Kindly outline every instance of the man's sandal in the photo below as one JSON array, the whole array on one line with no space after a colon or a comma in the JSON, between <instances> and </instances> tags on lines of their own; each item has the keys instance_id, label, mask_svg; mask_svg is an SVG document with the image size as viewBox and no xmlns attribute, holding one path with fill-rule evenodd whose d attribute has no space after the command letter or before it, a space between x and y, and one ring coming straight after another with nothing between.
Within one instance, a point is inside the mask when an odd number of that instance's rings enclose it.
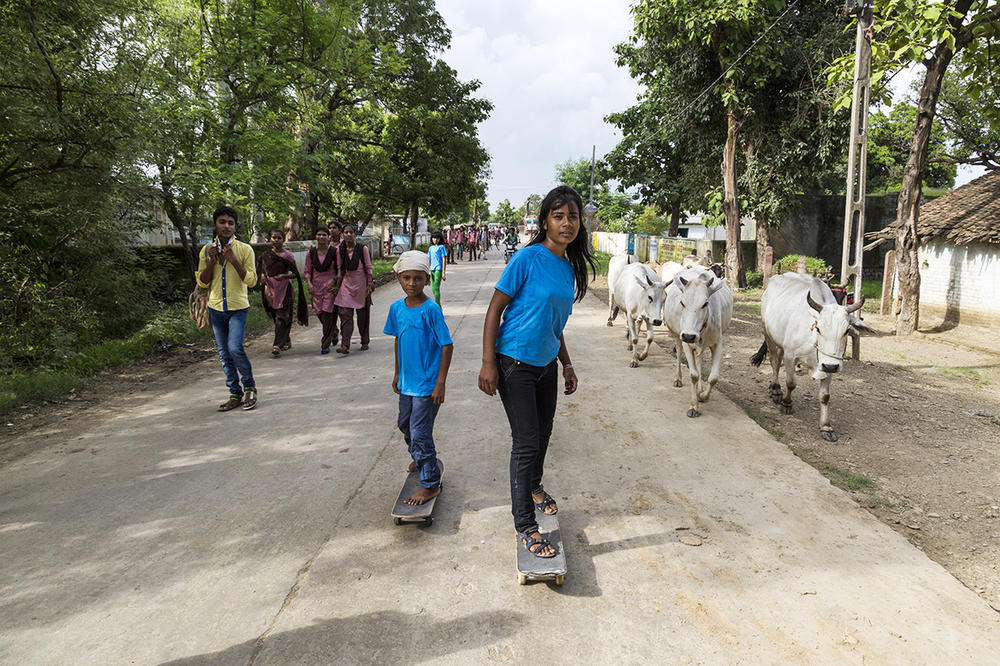
<instances>
[{"instance_id":1,"label":"man's sandal","mask_svg":"<svg viewBox=\"0 0 1000 666\"><path fill-rule=\"evenodd\" d=\"M243 403L244 394L230 394L229 399L224 403L218 406L218 411L223 412L229 411L238 407Z\"/></svg>"},{"instance_id":2,"label":"man's sandal","mask_svg":"<svg viewBox=\"0 0 1000 666\"><path fill-rule=\"evenodd\" d=\"M533 492L541 492L543 496L543 501L535 503L536 509L547 515L556 515L558 512L558 508L555 499L544 490L544 488L540 488ZM549 507L550 505L556 509L551 512L546 512L545 509Z\"/></svg>"},{"instance_id":3,"label":"man's sandal","mask_svg":"<svg viewBox=\"0 0 1000 666\"><path fill-rule=\"evenodd\" d=\"M530 536L526 533L517 532L518 538L522 540L523 545L528 552L537 557L544 559L548 559L554 557L558 554L558 549L545 538L535 538ZM546 546L551 547L554 552L550 555L540 555L539 552L545 549ZM538 546L533 550L531 547Z\"/></svg>"},{"instance_id":4,"label":"man's sandal","mask_svg":"<svg viewBox=\"0 0 1000 666\"><path fill-rule=\"evenodd\" d=\"M279 357L281 352L281 350L279 346L275 345L273 346L272 347L272 352L271 352L274 357Z\"/></svg>"},{"instance_id":5,"label":"man's sandal","mask_svg":"<svg viewBox=\"0 0 1000 666\"><path fill-rule=\"evenodd\" d=\"M251 410L257 405L257 390L251 387L246 389L242 403L243 410Z\"/></svg>"}]
</instances>

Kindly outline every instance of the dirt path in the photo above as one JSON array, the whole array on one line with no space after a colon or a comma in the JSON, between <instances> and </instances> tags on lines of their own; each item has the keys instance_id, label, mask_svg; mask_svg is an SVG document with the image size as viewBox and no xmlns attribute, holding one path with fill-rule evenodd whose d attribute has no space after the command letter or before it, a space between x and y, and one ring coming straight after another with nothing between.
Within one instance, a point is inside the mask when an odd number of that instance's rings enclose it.
<instances>
[{"instance_id":1,"label":"dirt path","mask_svg":"<svg viewBox=\"0 0 1000 666\"><path fill-rule=\"evenodd\" d=\"M999 344L995 332L962 327L937 333L922 333L902 339L889 334L892 320L867 311L864 318L884 335L862 338L861 362L849 362L844 372L834 378L831 394L831 421L840 438L835 444L825 442L819 435L818 382L801 376L794 394L794 415L781 415L769 398L770 366L767 360L759 370L747 362L762 342L758 291L736 295L734 319L726 335L722 376L717 386L752 418L876 516L930 556L1000 612L1000 360L1000 351L986 346ZM940 322L923 320L924 330L933 331ZM597 283L597 294L606 299L606 283ZM668 351L673 348L659 335L656 342Z\"/></svg>"}]
</instances>

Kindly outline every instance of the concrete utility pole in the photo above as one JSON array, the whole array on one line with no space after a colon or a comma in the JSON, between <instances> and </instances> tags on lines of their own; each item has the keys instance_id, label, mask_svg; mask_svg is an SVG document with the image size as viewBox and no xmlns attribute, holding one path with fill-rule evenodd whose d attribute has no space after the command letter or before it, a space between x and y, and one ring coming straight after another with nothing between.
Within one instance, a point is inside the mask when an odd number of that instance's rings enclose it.
<instances>
[{"instance_id":1,"label":"concrete utility pole","mask_svg":"<svg viewBox=\"0 0 1000 666\"><path fill-rule=\"evenodd\" d=\"M851 112L851 121L842 258L840 283L844 288L852 286L856 300L862 298L862 262L864 241L868 119L869 113L871 61L872 50L871 46L873 17L870 0L847 0L845 10L858 16L854 84ZM857 360L860 354L858 337L852 335L852 357Z\"/></svg>"}]
</instances>

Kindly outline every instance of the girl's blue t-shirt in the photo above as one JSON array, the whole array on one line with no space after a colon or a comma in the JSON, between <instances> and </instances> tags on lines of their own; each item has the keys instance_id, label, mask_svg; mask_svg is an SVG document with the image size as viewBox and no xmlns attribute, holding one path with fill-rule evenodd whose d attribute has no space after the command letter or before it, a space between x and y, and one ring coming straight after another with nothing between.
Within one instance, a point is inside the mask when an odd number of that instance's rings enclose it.
<instances>
[{"instance_id":1,"label":"girl's blue t-shirt","mask_svg":"<svg viewBox=\"0 0 1000 666\"><path fill-rule=\"evenodd\" d=\"M431 395L438 377L443 346L453 344L440 307L429 297L421 306L414 308L407 307L404 298L391 304L383 333L398 338L398 379L397 386L403 395L422 397Z\"/></svg>"},{"instance_id":2,"label":"girl's blue t-shirt","mask_svg":"<svg viewBox=\"0 0 1000 666\"><path fill-rule=\"evenodd\" d=\"M446 255L447 250L444 244L433 244L428 248L428 253L430 261L430 269L433 271L443 269L443 259Z\"/></svg>"},{"instance_id":3,"label":"girl's blue t-shirt","mask_svg":"<svg viewBox=\"0 0 1000 666\"><path fill-rule=\"evenodd\" d=\"M540 242L515 252L495 288L513 298L504 313L497 338L496 351L527 364L537 366L546 366L557 357L560 345L560 336L572 310L575 295L573 270L569 261L554 254Z\"/></svg>"}]
</instances>

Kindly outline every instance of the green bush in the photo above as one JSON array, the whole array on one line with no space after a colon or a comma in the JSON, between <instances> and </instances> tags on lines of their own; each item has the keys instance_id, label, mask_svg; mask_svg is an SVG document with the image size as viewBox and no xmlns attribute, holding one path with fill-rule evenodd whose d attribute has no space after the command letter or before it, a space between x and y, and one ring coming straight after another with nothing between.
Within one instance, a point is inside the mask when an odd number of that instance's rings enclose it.
<instances>
[{"instance_id":1,"label":"green bush","mask_svg":"<svg viewBox=\"0 0 1000 666\"><path fill-rule=\"evenodd\" d=\"M612 255L604 252L594 251L592 255L595 261L597 267L596 274L606 276L608 272L609 262Z\"/></svg>"},{"instance_id":2,"label":"green bush","mask_svg":"<svg viewBox=\"0 0 1000 666\"><path fill-rule=\"evenodd\" d=\"M760 288L763 287L763 272L748 270L745 273L748 289Z\"/></svg>"},{"instance_id":3,"label":"green bush","mask_svg":"<svg viewBox=\"0 0 1000 666\"><path fill-rule=\"evenodd\" d=\"M788 272L795 272L797 269L798 260L804 255L794 254L783 257L775 263L773 273L776 274ZM806 273L822 277L826 276L827 266L825 260L815 257L810 257L806 256Z\"/></svg>"}]
</instances>

